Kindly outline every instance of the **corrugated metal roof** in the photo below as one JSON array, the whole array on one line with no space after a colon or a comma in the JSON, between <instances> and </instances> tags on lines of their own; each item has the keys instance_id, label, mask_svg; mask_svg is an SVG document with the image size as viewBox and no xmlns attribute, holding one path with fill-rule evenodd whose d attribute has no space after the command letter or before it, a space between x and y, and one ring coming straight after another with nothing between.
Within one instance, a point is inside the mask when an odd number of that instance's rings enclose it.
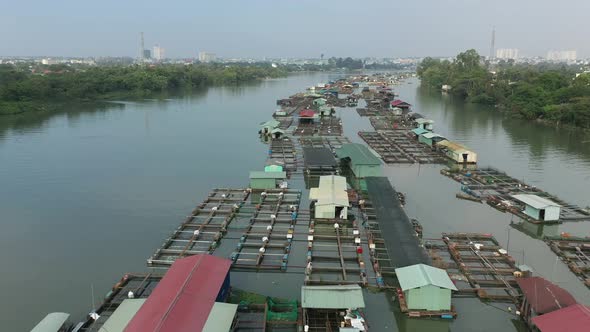
<instances>
[{"instance_id":1,"label":"corrugated metal roof","mask_svg":"<svg viewBox=\"0 0 590 332\"><path fill-rule=\"evenodd\" d=\"M589 330L590 322L590 307L579 304L575 304L553 312L534 317L532 321L540 330L542 332L585 332Z\"/></svg>"},{"instance_id":2,"label":"corrugated metal roof","mask_svg":"<svg viewBox=\"0 0 590 332\"><path fill-rule=\"evenodd\" d=\"M122 302L101 327L98 332L122 332L147 299L143 298L141 299L126 299Z\"/></svg>"},{"instance_id":3,"label":"corrugated metal roof","mask_svg":"<svg viewBox=\"0 0 590 332\"><path fill-rule=\"evenodd\" d=\"M416 123L421 124L430 124L434 123L434 121L430 119L421 118L417 118L415 121Z\"/></svg>"},{"instance_id":4,"label":"corrugated metal roof","mask_svg":"<svg viewBox=\"0 0 590 332\"><path fill-rule=\"evenodd\" d=\"M540 277L529 277L525 278L515 278L526 299L537 314L545 314L577 303L577 302L570 293L545 279Z\"/></svg>"},{"instance_id":5,"label":"corrugated metal roof","mask_svg":"<svg viewBox=\"0 0 590 332\"><path fill-rule=\"evenodd\" d=\"M265 127L275 128L279 126L280 124L280 122L276 120L272 119L274 120L270 120L261 124L260 126L264 128Z\"/></svg>"},{"instance_id":6,"label":"corrugated metal roof","mask_svg":"<svg viewBox=\"0 0 590 332\"><path fill-rule=\"evenodd\" d=\"M457 152L459 152L464 151L474 153L466 147L458 143L447 140L436 143L438 144L436 145L445 147L450 150Z\"/></svg>"},{"instance_id":7,"label":"corrugated metal roof","mask_svg":"<svg viewBox=\"0 0 590 332\"><path fill-rule=\"evenodd\" d=\"M265 172L282 172L283 170L283 166L277 165L266 165L264 169Z\"/></svg>"},{"instance_id":8,"label":"corrugated metal roof","mask_svg":"<svg viewBox=\"0 0 590 332\"><path fill-rule=\"evenodd\" d=\"M446 271L438 268L423 264L417 264L409 266L395 269L395 272L401 287L403 291L429 285L433 285L439 287L453 290L457 290L456 286L452 282Z\"/></svg>"},{"instance_id":9,"label":"corrugated metal roof","mask_svg":"<svg viewBox=\"0 0 590 332\"><path fill-rule=\"evenodd\" d=\"M200 331L203 327L207 319L231 266L231 261L210 255L195 255L175 261L169 270L137 313L125 328L124 332L154 332L175 331L179 332Z\"/></svg>"},{"instance_id":10,"label":"corrugated metal roof","mask_svg":"<svg viewBox=\"0 0 590 332\"><path fill-rule=\"evenodd\" d=\"M316 206L329 205L348 206L349 204L347 189L346 178L341 176L328 175L326 176L320 176L319 184L319 188L311 188L309 198L311 200L316 200Z\"/></svg>"},{"instance_id":11,"label":"corrugated metal roof","mask_svg":"<svg viewBox=\"0 0 590 332\"><path fill-rule=\"evenodd\" d=\"M428 130L421 128L416 128L412 130L413 133L417 135L419 135L429 132Z\"/></svg>"},{"instance_id":12,"label":"corrugated metal roof","mask_svg":"<svg viewBox=\"0 0 590 332\"><path fill-rule=\"evenodd\" d=\"M536 195L530 194L519 194L517 195L512 195L512 197L536 209L543 209L547 207L560 207L562 206L552 201Z\"/></svg>"},{"instance_id":13,"label":"corrugated metal roof","mask_svg":"<svg viewBox=\"0 0 590 332\"><path fill-rule=\"evenodd\" d=\"M249 177L251 179L282 179L286 178L286 172L278 172L274 171L270 172L262 171L251 171Z\"/></svg>"},{"instance_id":14,"label":"corrugated metal roof","mask_svg":"<svg viewBox=\"0 0 590 332\"><path fill-rule=\"evenodd\" d=\"M227 303L215 302L210 312L202 332L226 332L230 331L233 321L237 311L238 305L234 304Z\"/></svg>"},{"instance_id":15,"label":"corrugated metal roof","mask_svg":"<svg viewBox=\"0 0 590 332\"><path fill-rule=\"evenodd\" d=\"M380 159L371 152L366 146L362 144L351 143L349 144L343 144L340 148L336 150L336 155L340 158L350 158L352 163L355 165L381 165Z\"/></svg>"},{"instance_id":16,"label":"corrugated metal roof","mask_svg":"<svg viewBox=\"0 0 590 332\"><path fill-rule=\"evenodd\" d=\"M50 313L43 318L30 332L58 332L62 326L69 318L70 314L61 312L53 312L55 313Z\"/></svg>"},{"instance_id":17,"label":"corrugated metal roof","mask_svg":"<svg viewBox=\"0 0 590 332\"><path fill-rule=\"evenodd\" d=\"M423 133L422 136L426 138L431 139L437 137L442 137L440 138L444 137L440 135L435 133L429 132L425 133Z\"/></svg>"},{"instance_id":18,"label":"corrugated metal roof","mask_svg":"<svg viewBox=\"0 0 590 332\"><path fill-rule=\"evenodd\" d=\"M334 286L302 286L301 291L301 300L303 308L332 309L363 308L365 307L364 300L361 287L357 285L336 285Z\"/></svg>"}]
</instances>

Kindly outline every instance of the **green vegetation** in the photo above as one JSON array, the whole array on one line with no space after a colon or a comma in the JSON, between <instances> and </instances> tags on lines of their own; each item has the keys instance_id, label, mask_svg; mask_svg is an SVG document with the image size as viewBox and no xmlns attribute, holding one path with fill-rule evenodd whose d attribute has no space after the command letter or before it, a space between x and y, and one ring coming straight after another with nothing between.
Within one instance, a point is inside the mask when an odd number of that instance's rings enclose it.
<instances>
[{"instance_id":1,"label":"green vegetation","mask_svg":"<svg viewBox=\"0 0 590 332\"><path fill-rule=\"evenodd\" d=\"M56 103L75 101L93 101L117 98L130 98L145 97L155 93L197 88L206 86L234 84L267 78L285 76L288 70L282 68L275 68L268 64L257 64L253 65L241 64L230 65L214 64L209 65L199 64L195 65L122 66L73 68L64 65L48 66L39 70L33 70L28 67L17 67L10 65L0 65L0 114L13 114L31 111L51 110Z\"/></svg>"},{"instance_id":2,"label":"green vegetation","mask_svg":"<svg viewBox=\"0 0 590 332\"><path fill-rule=\"evenodd\" d=\"M536 65L517 65L512 61L501 61L492 71L475 50L469 50L460 54L452 61L425 58L417 68L417 73L424 85L439 89L444 85L450 85L452 94L469 102L493 105L497 105L499 109L527 119L540 120L586 128L590 128L590 74L586 73L576 77L576 68L569 67L564 65L540 64Z\"/></svg>"}]
</instances>

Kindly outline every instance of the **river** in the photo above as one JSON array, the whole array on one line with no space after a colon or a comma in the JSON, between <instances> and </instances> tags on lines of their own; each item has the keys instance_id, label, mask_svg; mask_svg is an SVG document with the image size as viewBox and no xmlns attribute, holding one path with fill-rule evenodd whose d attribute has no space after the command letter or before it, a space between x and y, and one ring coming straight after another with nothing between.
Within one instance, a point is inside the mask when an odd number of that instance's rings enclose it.
<instances>
[{"instance_id":1,"label":"river","mask_svg":"<svg viewBox=\"0 0 590 332\"><path fill-rule=\"evenodd\" d=\"M257 139L258 124L269 119L278 98L288 96L309 86L341 76L336 73L313 73L233 87L217 87L179 98L118 103L99 107L84 106L52 114L35 113L0 118L0 204L1 218L0 247L6 260L0 276L0 321L5 331L27 331L48 312L65 311L80 317L91 310L93 306L125 272L145 271L145 261L212 187L246 186L248 171L264 166L267 147ZM439 93L421 89L416 79L395 88L403 99L413 104L415 110L435 120L435 131L477 150L481 165L491 165L581 206L590 204L590 135L573 130L557 129L534 123L506 118L501 114L477 105L465 105ZM425 237L439 237L445 231L492 232L517 260L533 267L535 271L572 292L583 303L590 304L590 292L552 253L545 244L509 226L510 216L483 205L457 200L458 184L440 175L440 166L387 166L384 171L398 190L407 193L407 210L410 217L416 217L424 224ZM485 312L462 299L454 301L461 317L450 325L450 330L463 331L514 328L503 311ZM341 110L346 136L360 142L356 131L370 128L368 121L351 110ZM590 235L590 223L568 223L559 226L559 230L578 235ZM490 315L501 317L505 322L481 327L479 320ZM398 330L412 331L412 325L406 321L397 323Z\"/></svg>"}]
</instances>

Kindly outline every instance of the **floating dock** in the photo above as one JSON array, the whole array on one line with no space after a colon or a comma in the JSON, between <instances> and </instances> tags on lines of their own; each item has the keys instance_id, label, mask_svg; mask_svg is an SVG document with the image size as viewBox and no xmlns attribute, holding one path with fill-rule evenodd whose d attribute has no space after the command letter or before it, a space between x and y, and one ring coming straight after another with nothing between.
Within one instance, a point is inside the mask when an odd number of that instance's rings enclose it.
<instances>
[{"instance_id":1,"label":"floating dock","mask_svg":"<svg viewBox=\"0 0 590 332\"><path fill-rule=\"evenodd\" d=\"M240 238L235 250L231 256L234 268L241 269L269 269L286 270L293 240L297 221L301 191L284 191L263 194L257 204L253 204L242 207L236 218L249 221L244 231Z\"/></svg>"},{"instance_id":2,"label":"floating dock","mask_svg":"<svg viewBox=\"0 0 590 332\"><path fill-rule=\"evenodd\" d=\"M560 258L579 279L583 281L586 286L590 288L590 238L567 238L563 237L561 238L550 238L546 239L546 243L550 246L551 250Z\"/></svg>"},{"instance_id":3,"label":"floating dock","mask_svg":"<svg viewBox=\"0 0 590 332\"><path fill-rule=\"evenodd\" d=\"M521 293L515 279L521 274L520 270L516 267L514 259L503 249L492 235L475 233L443 233L441 239L428 239L425 245L433 262L433 266L447 270L450 276L455 282L458 289L457 296L471 296L475 295L481 299L502 302L509 302L518 303Z\"/></svg>"},{"instance_id":4,"label":"floating dock","mask_svg":"<svg viewBox=\"0 0 590 332\"><path fill-rule=\"evenodd\" d=\"M523 194L532 194L549 200L561 205L560 221L573 221L590 220L590 211L583 209L578 206L568 203L542 190L510 176L503 172L493 168L480 168L471 170L452 171L445 169L440 173L462 184L462 191L478 199L483 199L491 206L503 212L509 212L533 223L539 223L539 221L533 219L524 214L520 207L522 203L515 199L512 195Z\"/></svg>"},{"instance_id":5,"label":"floating dock","mask_svg":"<svg viewBox=\"0 0 590 332\"><path fill-rule=\"evenodd\" d=\"M226 232L229 224L234 218L241 207L248 202L251 192L245 189L214 189L202 203L197 206L185 220L151 257L148 260L148 266L157 267L168 267L177 259L190 255L201 254L211 254L217 247L221 239Z\"/></svg>"},{"instance_id":6,"label":"floating dock","mask_svg":"<svg viewBox=\"0 0 590 332\"><path fill-rule=\"evenodd\" d=\"M379 154L385 163L390 164L410 164L414 163L427 164L445 163L447 160L442 154L419 142L409 137L405 130L393 130L395 131L371 132L359 132L359 136L374 150Z\"/></svg>"}]
</instances>

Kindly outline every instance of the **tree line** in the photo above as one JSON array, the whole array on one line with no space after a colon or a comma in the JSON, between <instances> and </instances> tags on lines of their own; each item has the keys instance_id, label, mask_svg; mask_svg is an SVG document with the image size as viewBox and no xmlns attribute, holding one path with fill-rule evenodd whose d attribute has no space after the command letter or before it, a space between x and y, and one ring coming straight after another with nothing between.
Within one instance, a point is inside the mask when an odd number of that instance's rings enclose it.
<instances>
[{"instance_id":1,"label":"tree line","mask_svg":"<svg viewBox=\"0 0 590 332\"><path fill-rule=\"evenodd\" d=\"M268 64L235 64L230 65L216 64L139 66L89 66L81 68L74 68L62 65L48 66L37 72L26 66L19 67L4 63L0 68L0 114L11 114L46 109L54 102L91 101L117 98L144 97L159 92L174 91L180 89L192 89L207 86L231 84L287 75L287 70L283 68L276 68Z\"/></svg>"},{"instance_id":2,"label":"tree line","mask_svg":"<svg viewBox=\"0 0 590 332\"><path fill-rule=\"evenodd\" d=\"M541 120L587 128L590 128L590 73L577 74L581 68L559 64L542 63L534 65L522 64L516 64L512 61L501 61L492 67L474 50L468 50L457 55L452 61L435 59L427 57L417 66L417 73L424 85L440 90L444 84L451 87L450 93L469 102L492 105L496 105L499 109L527 119Z\"/></svg>"}]
</instances>

